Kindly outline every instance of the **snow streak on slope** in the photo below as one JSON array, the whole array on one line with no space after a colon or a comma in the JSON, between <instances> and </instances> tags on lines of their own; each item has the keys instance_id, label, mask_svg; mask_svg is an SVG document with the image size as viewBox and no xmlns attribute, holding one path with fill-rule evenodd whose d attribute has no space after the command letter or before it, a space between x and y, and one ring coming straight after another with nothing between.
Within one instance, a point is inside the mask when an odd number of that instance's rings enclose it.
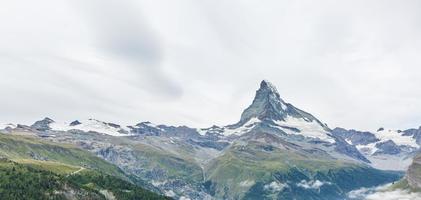
<instances>
[{"instance_id":1,"label":"snow streak on slope","mask_svg":"<svg viewBox=\"0 0 421 200\"><path fill-rule=\"evenodd\" d=\"M255 125L261 122L258 118L254 117L256 118L252 118L243 125L241 127L233 129L227 128L225 128L222 134L225 136L234 135L241 135L248 132L255 127Z\"/></svg>"},{"instance_id":2,"label":"snow streak on slope","mask_svg":"<svg viewBox=\"0 0 421 200\"><path fill-rule=\"evenodd\" d=\"M314 121L307 121L302 118L296 118L289 116L283 121L275 121L275 125L276 124L281 127L279 128L281 129L288 134L303 135L301 136L312 138L317 138L323 141L326 141L332 143L336 141L333 138L327 134L330 134L318 123ZM289 127L298 129L301 132L298 132L291 130L287 128L281 128L283 127Z\"/></svg>"},{"instance_id":3,"label":"snow streak on slope","mask_svg":"<svg viewBox=\"0 0 421 200\"><path fill-rule=\"evenodd\" d=\"M68 123L60 123L54 122L49 125L52 130L60 131L79 130L87 132L95 132L109 135L114 136L129 136L128 131L128 130L122 128L118 128L110 125L104 122L92 119L91 119L84 121L79 124L72 126Z\"/></svg>"}]
</instances>

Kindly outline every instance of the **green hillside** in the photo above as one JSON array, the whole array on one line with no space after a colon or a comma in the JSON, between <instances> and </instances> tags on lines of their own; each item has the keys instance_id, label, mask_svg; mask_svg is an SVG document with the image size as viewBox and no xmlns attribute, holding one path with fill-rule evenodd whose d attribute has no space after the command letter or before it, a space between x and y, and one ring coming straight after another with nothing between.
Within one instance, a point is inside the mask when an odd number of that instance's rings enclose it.
<instances>
[{"instance_id":1,"label":"green hillside","mask_svg":"<svg viewBox=\"0 0 421 200\"><path fill-rule=\"evenodd\" d=\"M71 167L64 167L58 163L56 167L51 163L47 163L48 169L53 169L53 171L42 169L42 162L21 164L4 158L0 160L0 199L10 200L15 199L25 200L64 199L84 199L88 200L116 199L121 200L148 199L169 199L143 189L131 183L113 176L103 174L96 171L80 168L70 173L66 173ZM59 173L54 173L59 169L65 169Z\"/></svg>"},{"instance_id":2,"label":"green hillside","mask_svg":"<svg viewBox=\"0 0 421 200\"><path fill-rule=\"evenodd\" d=\"M349 163L326 157L322 153L312 154L303 154L286 149L282 149L262 143L249 141L247 144L235 145L226 151L223 155L219 157L208 167L206 172L207 180L205 186L209 192L217 198L226 199L339 199L344 198L347 192L360 187L370 187L390 182L397 180L401 177L401 173L382 171L354 163Z\"/></svg>"},{"instance_id":3,"label":"green hillside","mask_svg":"<svg viewBox=\"0 0 421 200\"><path fill-rule=\"evenodd\" d=\"M0 157L7 158L18 162L28 160L50 161L75 166L80 166L86 168L99 170L104 173L124 178L125 176L123 172L119 168L88 152L68 144L60 144L38 140L37 138L29 136L24 136L0 134Z\"/></svg>"},{"instance_id":4,"label":"green hillside","mask_svg":"<svg viewBox=\"0 0 421 200\"><path fill-rule=\"evenodd\" d=\"M24 136L0 134L0 199L4 200L13 199L83 199L89 200L102 199L114 199L118 200L133 199L168 199L145 189L132 183L131 178L127 176L116 166L88 152L68 144L61 144L44 141L32 136ZM142 181L136 179L135 182Z\"/></svg>"}]
</instances>

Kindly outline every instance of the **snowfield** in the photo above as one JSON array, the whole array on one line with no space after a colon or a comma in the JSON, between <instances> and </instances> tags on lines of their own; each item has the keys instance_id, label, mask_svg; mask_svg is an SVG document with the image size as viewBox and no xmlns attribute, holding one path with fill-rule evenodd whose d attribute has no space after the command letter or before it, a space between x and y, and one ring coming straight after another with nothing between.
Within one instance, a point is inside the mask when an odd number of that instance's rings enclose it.
<instances>
[{"instance_id":1,"label":"snowfield","mask_svg":"<svg viewBox=\"0 0 421 200\"><path fill-rule=\"evenodd\" d=\"M128 129L123 127L119 128L114 127L107 124L107 123L103 122L93 119L88 119L90 120L83 121L79 124L71 127L70 123L62 123L54 122L50 124L49 125L52 130L59 131L80 130L86 132L95 132L113 136L129 136L129 131ZM126 133L122 132L126 130Z\"/></svg>"}]
</instances>

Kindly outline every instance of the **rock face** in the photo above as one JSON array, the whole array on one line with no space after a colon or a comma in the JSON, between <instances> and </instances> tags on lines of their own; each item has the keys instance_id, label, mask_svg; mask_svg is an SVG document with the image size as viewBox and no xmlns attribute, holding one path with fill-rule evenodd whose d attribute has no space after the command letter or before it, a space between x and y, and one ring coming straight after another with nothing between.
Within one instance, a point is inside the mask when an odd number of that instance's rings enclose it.
<instances>
[{"instance_id":1,"label":"rock face","mask_svg":"<svg viewBox=\"0 0 421 200\"><path fill-rule=\"evenodd\" d=\"M321 123L320 121L310 114L295 107L291 104L285 102L281 97L274 85L268 81L264 80L260 84L260 88L256 92L255 97L251 105L242 113L240 121L237 123L242 125L244 124L253 118L257 118L261 121L271 123L278 121L285 121L289 117L297 118L302 119L308 122L315 122L325 129L329 130L327 126Z\"/></svg>"},{"instance_id":2,"label":"rock face","mask_svg":"<svg viewBox=\"0 0 421 200\"><path fill-rule=\"evenodd\" d=\"M379 139L372 133L368 132L364 132L353 130L348 130L341 128L336 128L332 130L332 134L336 135L342 138L348 139L352 144L357 145L366 145L375 142L379 141Z\"/></svg>"},{"instance_id":3,"label":"rock face","mask_svg":"<svg viewBox=\"0 0 421 200\"><path fill-rule=\"evenodd\" d=\"M391 140L387 140L386 142L381 142L376 144L375 147L379 149L374 153L377 154L384 154L395 155L401 153L401 149Z\"/></svg>"},{"instance_id":4,"label":"rock face","mask_svg":"<svg viewBox=\"0 0 421 200\"><path fill-rule=\"evenodd\" d=\"M31 124L31 128L36 130L39 131L44 131L52 129L49 126L50 124L54 122L55 121L47 117L42 120L38 121L36 121L32 126Z\"/></svg>"},{"instance_id":5,"label":"rock face","mask_svg":"<svg viewBox=\"0 0 421 200\"><path fill-rule=\"evenodd\" d=\"M409 186L416 189L420 189L421 191L421 154L420 154L414 158L413 162L408 169L407 173L405 177L408 182Z\"/></svg>"},{"instance_id":6,"label":"rock face","mask_svg":"<svg viewBox=\"0 0 421 200\"><path fill-rule=\"evenodd\" d=\"M82 124L80 121L76 120L72 122L68 125L71 126L76 126Z\"/></svg>"}]
</instances>

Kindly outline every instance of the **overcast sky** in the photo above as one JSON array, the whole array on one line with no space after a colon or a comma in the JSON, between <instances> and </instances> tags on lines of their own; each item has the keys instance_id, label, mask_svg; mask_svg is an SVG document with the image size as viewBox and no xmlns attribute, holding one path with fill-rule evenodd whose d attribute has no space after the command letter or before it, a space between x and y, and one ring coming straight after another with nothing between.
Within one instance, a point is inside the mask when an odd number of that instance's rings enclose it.
<instances>
[{"instance_id":1,"label":"overcast sky","mask_svg":"<svg viewBox=\"0 0 421 200\"><path fill-rule=\"evenodd\" d=\"M0 122L30 123L45 116L61 121L93 118L105 121L126 124L148 121L160 124L179 125L183 124L195 127L232 124L238 122L241 112L250 104L261 79L267 79L277 86L283 99L313 114L332 128L337 126L374 131L379 127L402 129L421 126L421 1L413 0L310 1L229 0L66 0L15 0L0 2Z\"/></svg>"}]
</instances>

